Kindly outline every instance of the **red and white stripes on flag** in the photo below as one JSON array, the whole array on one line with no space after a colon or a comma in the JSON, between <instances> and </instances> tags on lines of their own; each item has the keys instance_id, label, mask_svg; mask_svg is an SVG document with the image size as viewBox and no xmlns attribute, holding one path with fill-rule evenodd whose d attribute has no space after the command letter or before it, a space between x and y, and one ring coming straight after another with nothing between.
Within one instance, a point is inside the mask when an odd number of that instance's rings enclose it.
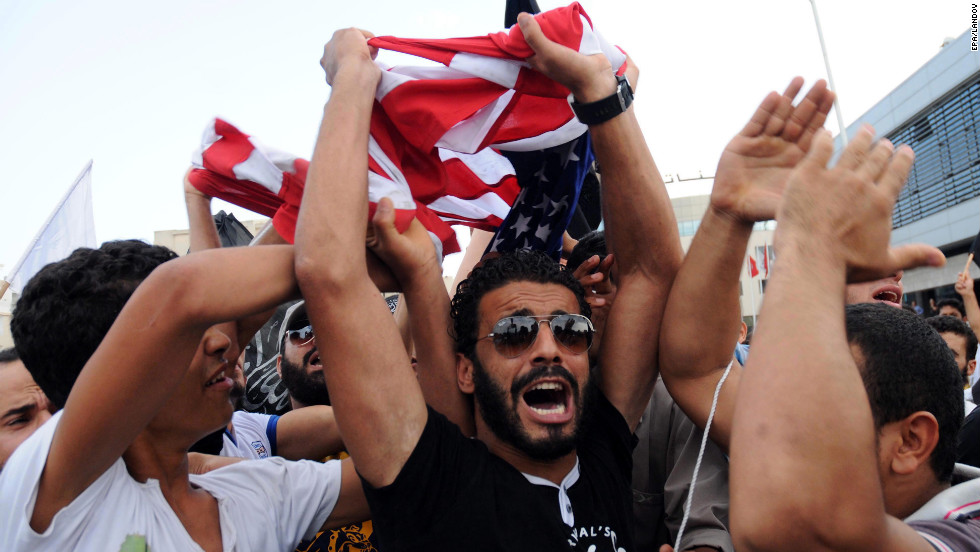
<instances>
[{"instance_id":1,"label":"red and white stripes on flag","mask_svg":"<svg viewBox=\"0 0 980 552\"><path fill-rule=\"evenodd\" d=\"M528 151L559 145L576 138L587 130L573 115L567 101L568 89L529 68L523 60L533 55L517 25L507 31L471 38L422 40L376 37L369 42L379 48L413 54L442 63L442 67L386 67L376 93L376 102L370 125L368 192L372 212L379 198L390 197L396 210L396 226L403 231L414 216L441 242L443 254L460 251L450 224L461 224L491 231L501 224L519 192L512 165L495 150ZM284 238L292 242L308 161L265 147L218 118L206 129L201 150L195 155L191 183L205 193L273 217L274 226ZM604 53L620 74L625 70L626 55L593 32L591 22L578 3L535 16L548 38L585 54Z\"/></svg>"}]
</instances>

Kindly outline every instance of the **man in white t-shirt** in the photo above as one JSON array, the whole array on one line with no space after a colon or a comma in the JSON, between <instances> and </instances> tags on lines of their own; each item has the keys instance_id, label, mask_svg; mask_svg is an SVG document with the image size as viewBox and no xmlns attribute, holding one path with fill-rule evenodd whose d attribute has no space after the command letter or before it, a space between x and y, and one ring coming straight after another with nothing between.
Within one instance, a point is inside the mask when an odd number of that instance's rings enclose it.
<instances>
[{"instance_id":1,"label":"man in white t-shirt","mask_svg":"<svg viewBox=\"0 0 980 552\"><path fill-rule=\"evenodd\" d=\"M291 246L252 247L200 252L175 260L170 250L134 241L105 243L100 249L80 249L63 261L46 266L25 287L11 325L17 349L25 365L59 411L15 451L0 474L0 549L9 551L49 549L119 550L141 545L154 550L288 550L320 529L362 520L369 515L352 466L338 463L290 462L279 459L239 463L197 477L188 473L186 449L200 438L227 424L232 412L230 375L239 352L239 337L250 330L231 322L278 305L296 292Z\"/></svg>"}]
</instances>

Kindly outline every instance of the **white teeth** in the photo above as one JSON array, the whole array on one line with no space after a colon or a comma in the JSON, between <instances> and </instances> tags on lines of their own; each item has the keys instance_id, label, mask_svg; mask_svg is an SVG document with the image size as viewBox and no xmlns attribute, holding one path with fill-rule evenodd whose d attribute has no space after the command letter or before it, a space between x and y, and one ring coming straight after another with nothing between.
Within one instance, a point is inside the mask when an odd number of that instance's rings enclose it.
<instances>
[{"instance_id":1,"label":"white teeth","mask_svg":"<svg viewBox=\"0 0 980 552\"><path fill-rule=\"evenodd\" d=\"M542 415L563 414L566 410L565 404L560 404L555 407L550 409L542 409L534 407L530 407L532 411Z\"/></svg>"},{"instance_id":2,"label":"white teeth","mask_svg":"<svg viewBox=\"0 0 980 552\"><path fill-rule=\"evenodd\" d=\"M562 386L558 383L554 382L544 382L536 385L529 390L561 390Z\"/></svg>"}]
</instances>

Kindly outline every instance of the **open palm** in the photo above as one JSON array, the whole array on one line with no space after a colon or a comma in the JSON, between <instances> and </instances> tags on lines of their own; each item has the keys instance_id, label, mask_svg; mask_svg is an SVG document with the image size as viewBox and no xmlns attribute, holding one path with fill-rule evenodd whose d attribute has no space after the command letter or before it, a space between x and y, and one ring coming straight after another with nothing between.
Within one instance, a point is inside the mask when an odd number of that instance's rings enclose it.
<instances>
[{"instance_id":1,"label":"open palm","mask_svg":"<svg viewBox=\"0 0 980 552\"><path fill-rule=\"evenodd\" d=\"M821 128L833 103L834 93L827 89L825 80L818 81L799 104L794 106L793 101L802 87L803 79L799 77L793 79L782 95L772 91L763 101L747 125L727 145L719 162L711 197L712 207L743 221L752 222L773 219L790 172L807 153L816 131Z\"/></svg>"}]
</instances>

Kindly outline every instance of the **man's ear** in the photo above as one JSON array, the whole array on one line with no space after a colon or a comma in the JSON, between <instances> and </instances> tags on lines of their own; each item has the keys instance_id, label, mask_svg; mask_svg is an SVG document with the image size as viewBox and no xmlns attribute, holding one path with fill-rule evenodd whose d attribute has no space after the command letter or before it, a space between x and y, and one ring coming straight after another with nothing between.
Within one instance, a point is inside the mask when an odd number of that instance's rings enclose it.
<instances>
[{"instance_id":1,"label":"man's ear","mask_svg":"<svg viewBox=\"0 0 980 552\"><path fill-rule=\"evenodd\" d=\"M974 373L976 368L976 359L972 359L967 362L966 371L966 375L971 377Z\"/></svg>"},{"instance_id":2,"label":"man's ear","mask_svg":"<svg viewBox=\"0 0 980 552\"><path fill-rule=\"evenodd\" d=\"M276 357L276 370L281 380L282 375L281 366L281 360L282 356L281 354Z\"/></svg>"},{"instance_id":3,"label":"man's ear","mask_svg":"<svg viewBox=\"0 0 980 552\"><path fill-rule=\"evenodd\" d=\"M934 415L925 411L918 411L901 420L894 422L897 435L901 440L891 460L890 466L893 472L902 475L908 475L914 473L923 464L928 465L931 456L939 440L939 430L938 423Z\"/></svg>"},{"instance_id":4,"label":"man's ear","mask_svg":"<svg viewBox=\"0 0 980 552\"><path fill-rule=\"evenodd\" d=\"M472 395L474 391L473 374L473 362L461 353L456 353L457 384L461 392Z\"/></svg>"}]
</instances>

